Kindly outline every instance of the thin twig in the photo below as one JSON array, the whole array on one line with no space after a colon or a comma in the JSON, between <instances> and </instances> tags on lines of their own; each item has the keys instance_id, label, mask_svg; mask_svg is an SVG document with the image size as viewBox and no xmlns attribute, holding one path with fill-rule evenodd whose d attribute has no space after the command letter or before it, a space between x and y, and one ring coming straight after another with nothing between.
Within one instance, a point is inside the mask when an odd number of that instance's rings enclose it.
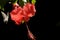
<instances>
[{"instance_id":1,"label":"thin twig","mask_svg":"<svg viewBox=\"0 0 60 40\"><path fill-rule=\"evenodd\" d=\"M29 29L27 23L25 23L28 31L28 37L32 40L36 40L35 37Z\"/></svg>"}]
</instances>

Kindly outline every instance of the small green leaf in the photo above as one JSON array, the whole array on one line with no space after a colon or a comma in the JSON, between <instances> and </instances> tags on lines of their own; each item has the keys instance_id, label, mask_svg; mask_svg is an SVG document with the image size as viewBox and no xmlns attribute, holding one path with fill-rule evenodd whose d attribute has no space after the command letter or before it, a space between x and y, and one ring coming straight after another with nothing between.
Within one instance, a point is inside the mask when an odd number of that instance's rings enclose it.
<instances>
[{"instance_id":1,"label":"small green leaf","mask_svg":"<svg viewBox=\"0 0 60 40\"><path fill-rule=\"evenodd\" d=\"M36 3L36 0L33 0L31 1L33 5L34 4Z\"/></svg>"},{"instance_id":2,"label":"small green leaf","mask_svg":"<svg viewBox=\"0 0 60 40\"><path fill-rule=\"evenodd\" d=\"M29 2L29 0L26 1Z\"/></svg>"},{"instance_id":3,"label":"small green leaf","mask_svg":"<svg viewBox=\"0 0 60 40\"><path fill-rule=\"evenodd\" d=\"M24 4L24 1L23 0L19 0L19 4L22 8Z\"/></svg>"}]
</instances>

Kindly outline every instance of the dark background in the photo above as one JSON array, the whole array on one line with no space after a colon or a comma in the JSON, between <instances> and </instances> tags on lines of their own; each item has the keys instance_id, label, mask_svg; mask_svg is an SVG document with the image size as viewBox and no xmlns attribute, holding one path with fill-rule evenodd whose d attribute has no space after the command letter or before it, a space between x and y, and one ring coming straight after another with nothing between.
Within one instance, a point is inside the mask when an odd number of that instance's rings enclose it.
<instances>
[{"instance_id":1,"label":"dark background","mask_svg":"<svg viewBox=\"0 0 60 40\"><path fill-rule=\"evenodd\" d=\"M36 10L37 10L35 17L34 17L31 19L29 24L30 24L30 27L33 32L36 35L38 40L53 40L56 39L55 37L56 37L56 34L55 34L56 32L59 33L57 32L59 30L58 27L55 27L55 20L54 20L54 15L52 11L53 11L53 7L52 7L52 4L51 4L52 2L50 2L48 0L37 0L37 2L36 2ZM50 4L51 4L51 5ZM55 31L55 32L54 32Z\"/></svg>"},{"instance_id":2,"label":"dark background","mask_svg":"<svg viewBox=\"0 0 60 40\"><path fill-rule=\"evenodd\" d=\"M60 40L59 38L60 34L59 31L60 31L60 19L59 19L60 17L57 9L59 9L59 7L57 5L59 5L59 2L56 1L56 4L54 3L55 1L52 1L52 0L37 0L37 2L36 2L36 9L37 9L36 16L33 19L31 19L33 23L30 24L33 24L34 26L33 28L35 27L35 30L38 30L34 32L37 34L37 36L39 40ZM39 33L36 33L36 32L39 32ZM54 5L55 5L55 6ZM56 7L57 6L57 7ZM36 27L35 26L36 26Z\"/></svg>"},{"instance_id":3,"label":"dark background","mask_svg":"<svg viewBox=\"0 0 60 40\"><path fill-rule=\"evenodd\" d=\"M31 27L30 27L33 32L37 37L37 40L48 40L52 39L53 34L52 36L53 32L52 34L53 31L53 28L51 27L53 24L52 20L53 22L52 17L52 16L53 15L49 14L48 10L49 12L49 6L48 8L49 2L48 0L43 1L45 0L37 0L36 5L36 9L37 11L35 16L31 19L29 24L30 24Z\"/></svg>"}]
</instances>

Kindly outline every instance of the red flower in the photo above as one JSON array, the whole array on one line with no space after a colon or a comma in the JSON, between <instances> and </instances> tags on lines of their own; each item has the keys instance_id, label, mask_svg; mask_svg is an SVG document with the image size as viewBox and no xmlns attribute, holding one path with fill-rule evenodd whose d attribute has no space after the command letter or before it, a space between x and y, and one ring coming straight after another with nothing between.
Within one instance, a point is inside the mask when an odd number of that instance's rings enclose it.
<instances>
[{"instance_id":1,"label":"red flower","mask_svg":"<svg viewBox=\"0 0 60 40\"><path fill-rule=\"evenodd\" d=\"M19 6L14 5L13 7L15 8L10 12L11 19L14 21L15 21L16 24L20 24L22 22L23 18L22 12L22 8Z\"/></svg>"},{"instance_id":2,"label":"red flower","mask_svg":"<svg viewBox=\"0 0 60 40\"><path fill-rule=\"evenodd\" d=\"M24 13L23 14L25 15L24 20L27 21L31 18L30 17L34 16L36 11L35 8L35 6L33 4L29 3L28 3L24 5L23 9Z\"/></svg>"},{"instance_id":3,"label":"red flower","mask_svg":"<svg viewBox=\"0 0 60 40\"><path fill-rule=\"evenodd\" d=\"M16 6L14 3L13 7L14 9L10 12L11 18L14 22L15 21L16 24L22 24L20 23L24 20L26 22L28 22L30 18L31 17L35 15L36 9L35 11L35 6L32 4L28 3L24 5L22 9L18 4Z\"/></svg>"}]
</instances>

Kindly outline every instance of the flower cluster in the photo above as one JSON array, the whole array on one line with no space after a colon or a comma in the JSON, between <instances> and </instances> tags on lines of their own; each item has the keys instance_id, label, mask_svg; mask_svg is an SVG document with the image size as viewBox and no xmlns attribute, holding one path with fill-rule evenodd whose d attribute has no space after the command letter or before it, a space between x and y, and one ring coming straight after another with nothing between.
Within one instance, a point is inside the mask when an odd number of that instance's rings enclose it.
<instances>
[{"instance_id":1,"label":"flower cluster","mask_svg":"<svg viewBox=\"0 0 60 40\"><path fill-rule=\"evenodd\" d=\"M22 23L22 21L28 22L28 21L31 19L29 18L34 16L36 11L35 6L35 5L30 3L26 3L23 7L19 6L16 2L14 5L13 3L13 9L10 13L11 19L14 21L16 21L14 22L18 25Z\"/></svg>"}]
</instances>

